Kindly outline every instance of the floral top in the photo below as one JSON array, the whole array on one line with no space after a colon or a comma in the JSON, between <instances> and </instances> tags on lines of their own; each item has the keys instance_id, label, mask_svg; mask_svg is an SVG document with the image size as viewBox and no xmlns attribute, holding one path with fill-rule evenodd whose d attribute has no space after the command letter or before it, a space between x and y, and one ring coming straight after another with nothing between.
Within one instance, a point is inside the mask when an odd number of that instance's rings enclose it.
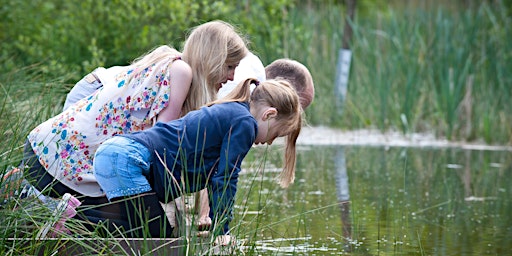
<instances>
[{"instance_id":1,"label":"floral top","mask_svg":"<svg viewBox=\"0 0 512 256\"><path fill-rule=\"evenodd\" d=\"M93 157L97 148L101 143L115 135L139 131L152 126L152 119L157 117L158 113L168 105L170 86L170 78L168 70L168 66L179 57L165 59L149 67L130 79L129 76L134 70L128 67L116 75L113 81L106 84L90 96L79 101L63 112L41 124L31 131L28 137L32 147L40 162L52 176L67 186L86 196L97 197L105 195L94 177L93 168Z\"/></svg>"}]
</instances>

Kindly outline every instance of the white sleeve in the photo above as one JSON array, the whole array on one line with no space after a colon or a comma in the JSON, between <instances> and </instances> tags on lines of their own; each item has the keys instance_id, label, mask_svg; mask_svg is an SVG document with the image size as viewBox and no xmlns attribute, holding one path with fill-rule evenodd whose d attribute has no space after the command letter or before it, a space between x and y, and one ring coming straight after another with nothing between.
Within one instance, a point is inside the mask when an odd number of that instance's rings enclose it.
<instances>
[{"instance_id":1,"label":"white sleeve","mask_svg":"<svg viewBox=\"0 0 512 256\"><path fill-rule=\"evenodd\" d=\"M96 76L98 77L101 82L103 86L110 85L110 84L115 82L115 76L122 72L126 66L113 66L106 69L98 69L94 71Z\"/></svg>"},{"instance_id":2,"label":"white sleeve","mask_svg":"<svg viewBox=\"0 0 512 256\"><path fill-rule=\"evenodd\" d=\"M242 81L248 78L256 78L261 82L266 80L264 64L261 61L257 56L250 52L240 61L240 62L237 68L235 69L234 80L226 82L218 92L218 98L221 98L225 96L230 92Z\"/></svg>"}]
</instances>

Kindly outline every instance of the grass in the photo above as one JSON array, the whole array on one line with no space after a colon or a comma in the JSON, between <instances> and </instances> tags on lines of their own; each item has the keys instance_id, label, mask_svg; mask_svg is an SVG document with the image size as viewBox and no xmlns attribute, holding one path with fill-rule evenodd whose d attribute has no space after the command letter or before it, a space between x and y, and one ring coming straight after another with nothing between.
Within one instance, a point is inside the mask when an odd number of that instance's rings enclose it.
<instances>
[{"instance_id":1,"label":"grass","mask_svg":"<svg viewBox=\"0 0 512 256\"><path fill-rule=\"evenodd\" d=\"M334 86L337 51L341 47L342 27L345 10L340 6L322 5L312 9L297 8L289 12L290 22L297 33L287 31L286 37L289 42L284 54L305 63L312 72L317 90L315 100L311 108L306 111L310 123L338 127L344 129L377 128L383 130L400 130L404 132L434 132L440 137L445 137L451 140L481 141L497 144L511 144L512 116L505 111L512 108L511 102L505 99L512 97L512 81L509 68L512 64L511 45L504 43L511 40L509 31L512 23L505 6L494 4L482 3L478 6L447 9L442 3L431 9L406 8L392 4L378 8L362 6L352 23L354 32L350 47L353 56L345 109L341 115L336 112L336 102Z\"/></svg>"}]
</instances>

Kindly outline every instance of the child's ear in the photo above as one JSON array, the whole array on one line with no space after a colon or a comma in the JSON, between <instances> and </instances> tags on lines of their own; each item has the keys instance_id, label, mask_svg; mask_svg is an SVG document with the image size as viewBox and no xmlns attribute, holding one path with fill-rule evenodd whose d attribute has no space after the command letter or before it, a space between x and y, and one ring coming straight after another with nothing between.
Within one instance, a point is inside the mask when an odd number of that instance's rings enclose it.
<instances>
[{"instance_id":1,"label":"child's ear","mask_svg":"<svg viewBox=\"0 0 512 256\"><path fill-rule=\"evenodd\" d=\"M264 111L262 118L263 121L267 121L269 119L276 117L278 113L277 109L273 107L270 107Z\"/></svg>"}]
</instances>

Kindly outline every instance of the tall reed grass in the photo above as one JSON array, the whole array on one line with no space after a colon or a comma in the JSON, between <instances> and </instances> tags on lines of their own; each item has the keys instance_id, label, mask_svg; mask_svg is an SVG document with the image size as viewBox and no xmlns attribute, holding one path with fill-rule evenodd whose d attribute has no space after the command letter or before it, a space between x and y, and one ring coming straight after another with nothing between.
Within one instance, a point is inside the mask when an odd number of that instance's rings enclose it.
<instances>
[{"instance_id":1,"label":"tall reed grass","mask_svg":"<svg viewBox=\"0 0 512 256\"><path fill-rule=\"evenodd\" d=\"M15 166L20 162L23 143L28 132L40 123L44 121L62 109L63 96L69 88L59 79L46 79L37 73L38 65L14 70L10 72L0 75L0 115L2 118L0 120L1 141L0 148L0 170L4 170L6 166L12 165Z\"/></svg>"},{"instance_id":2,"label":"tall reed grass","mask_svg":"<svg viewBox=\"0 0 512 256\"><path fill-rule=\"evenodd\" d=\"M347 97L342 114L337 114L334 86L337 51L341 47L342 29L346 12L341 6L331 5L306 6L289 11L289 30L284 32L283 38L289 42L284 49L285 55L305 63L312 71L317 91L315 101L311 108L307 110L309 123L327 125L348 129L375 128L382 130L401 130L405 132L432 132L439 136L454 140L484 141L488 143L507 144L512 143L512 117L507 110L512 109L512 103L508 100L512 95L512 81L509 68L512 64L512 45L505 43L511 41L511 17L506 7L498 1L493 3L483 2L473 7L446 8L441 4L430 9L423 9L393 5L372 8L367 5L359 8L355 20L351 22L354 32L350 47L353 57Z\"/></svg>"}]
</instances>

